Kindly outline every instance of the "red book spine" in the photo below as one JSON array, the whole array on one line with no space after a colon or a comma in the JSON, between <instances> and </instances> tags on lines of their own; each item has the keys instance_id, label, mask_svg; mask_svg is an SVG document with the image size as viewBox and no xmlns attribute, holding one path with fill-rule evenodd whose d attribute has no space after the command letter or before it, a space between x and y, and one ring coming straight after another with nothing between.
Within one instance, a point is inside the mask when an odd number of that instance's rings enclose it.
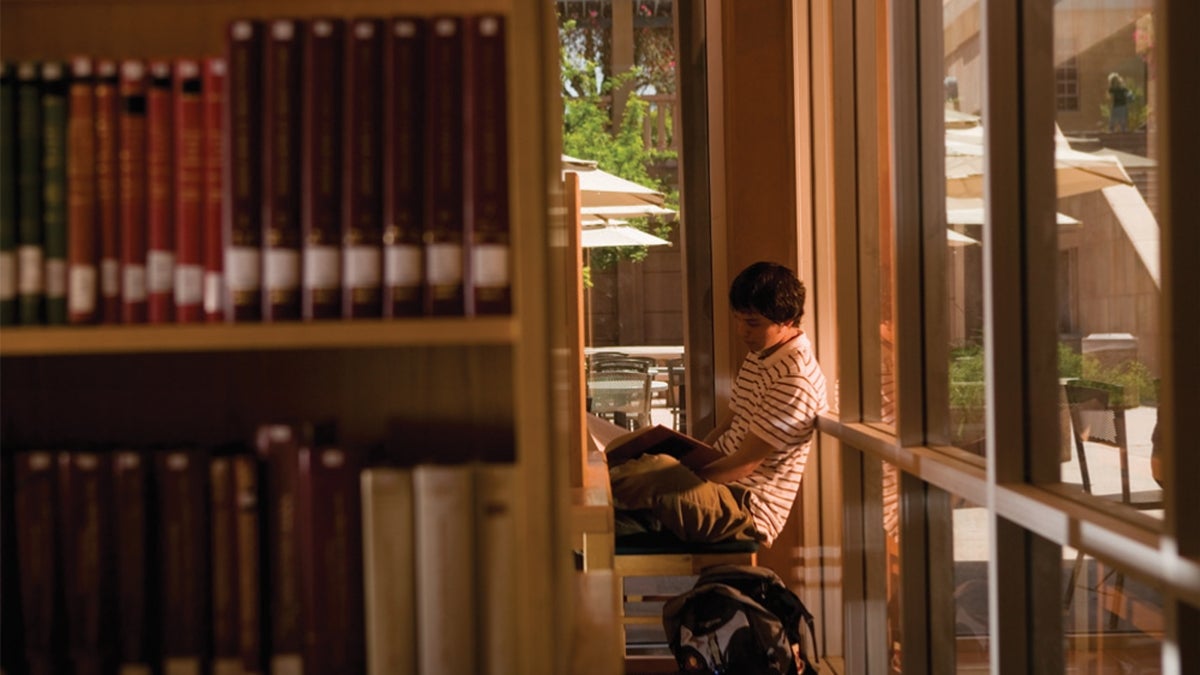
<instances>
[{"instance_id":1,"label":"red book spine","mask_svg":"<svg viewBox=\"0 0 1200 675\"><path fill-rule=\"evenodd\" d=\"M203 62L202 90L203 160L202 263L204 276L203 297L204 318L210 322L224 321L224 287L223 262L224 250L222 226L223 191L222 183L223 167L223 122L226 81L226 60L222 57L208 57Z\"/></svg>"},{"instance_id":2,"label":"red book spine","mask_svg":"<svg viewBox=\"0 0 1200 675\"><path fill-rule=\"evenodd\" d=\"M101 674L112 671L115 655L111 617L116 608L110 582L113 569L111 498L111 482L107 456L93 452L64 452L59 455L59 487L63 508L60 527L62 557L64 564L64 583L68 644L75 673Z\"/></svg>"},{"instance_id":3,"label":"red book spine","mask_svg":"<svg viewBox=\"0 0 1200 675\"><path fill-rule=\"evenodd\" d=\"M427 211L425 215L425 313L431 315L463 315L465 311L464 287L463 92L463 23L461 18L443 16L432 19L428 55L428 81L432 83L426 96L429 151L426 177Z\"/></svg>"},{"instance_id":4,"label":"red book spine","mask_svg":"<svg viewBox=\"0 0 1200 675\"><path fill-rule=\"evenodd\" d=\"M212 641L213 673L226 673L231 666L240 672L241 658L238 637L238 605L237 508L237 496L232 457L213 457L210 462L210 502L211 524L210 552L212 619Z\"/></svg>"},{"instance_id":5,"label":"red book spine","mask_svg":"<svg viewBox=\"0 0 1200 675\"><path fill-rule=\"evenodd\" d=\"M118 86L117 63L110 59L101 59L96 64L95 106L96 168L97 213L99 244L99 322L109 324L120 322L121 307L120 272L120 204L118 182L119 169L118 158L118 125L120 100Z\"/></svg>"},{"instance_id":6,"label":"red book spine","mask_svg":"<svg viewBox=\"0 0 1200 675\"><path fill-rule=\"evenodd\" d=\"M307 320L340 318L342 313L341 280L341 168L342 99L329 94L341 88L345 28L341 19L315 18L308 23L303 48L305 66L303 70L302 247L303 252L302 315Z\"/></svg>"},{"instance_id":7,"label":"red book spine","mask_svg":"<svg viewBox=\"0 0 1200 675\"><path fill-rule=\"evenodd\" d=\"M262 171L262 73L262 24L256 21L235 19L228 26L226 46L227 74L227 98L223 155L225 161L223 237L226 246L224 267L228 297L225 304L228 321L257 321L262 317Z\"/></svg>"},{"instance_id":8,"label":"red book spine","mask_svg":"<svg viewBox=\"0 0 1200 675\"><path fill-rule=\"evenodd\" d=\"M480 15L468 18L466 25L466 58L464 79L466 146L466 237L468 254L466 276L468 315L511 314L510 236L507 134L507 105L506 34L504 17L496 15Z\"/></svg>"},{"instance_id":9,"label":"red book spine","mask_svg":"<svg viewBox=\"0 0 1200 675\"><path fill-rule=\"evenodd\" d=\"M203 672L208 651L209 603L208 536L208 455L201 450L168 450L155 454L155 473L158 503L158 534L161 607L158 622L161 628L163 672Z\"/></svg>"},{"instance_id":10,"label":"red book spine","mask_svg":"<svg viewBox=\"0 0 1200 675\"><path fill-rule=\"evenodd\" d=\"M202 81L199 61L192 59L179 59L174 63L172 100L174 141L173 165L174 229L174 291L175 321L181 323L200 322L203 318L203 284L204 272L202 264L203 170L203 124Z\"/></svg>"},{"instance_id":11,"label":"red book spine","mask_svg":"<svg viewBox=\"0 0 1200 675\"><path fill-rule=\"evenodd\" d=\"M91 57L81 56L72 59L70 64L71 74L68 90L67 165L67 243L68 247L67 294L68 321L73 324L95 323L97 315L98 277L96 174L96 113L94 87L93 63Z\"/></svg>"},{"instance_id":12,"label":"red book spine","mask_svg":"<svg viewBox=\"0 0 1200 675\"><path fill-rule=\"evenodd\" d=\"M262 539L263 525L261 479L257 457L239 454L232 459L236 494L237 586L238 609L237 613L238 643L243 672L249 674L264 673L264 640L263 635L264 597L262 579L264 568Z\"/></svg>"},{"instance_id":13,"label":"red book spine","mask_svg":"<svg viewBox=\"0 0 1200 675\"><path fill-rule=\"evenodd\" d=\"M61 659L65 651L63 595L57 531L57 485L53 453L44 451L18 453L14 474L14 517L16 524L18 567L25 638L25 654L30 675L48 675L61 672L65 665Z\"/></svg>"},{"instance_id":14,"label":"red book spine","mask_svg":"<svg viewBox=\"0 0 1200 675\"><path fill-rule=\"evenodd\" d=\"M427 25L424 19L417 17L398 17L393 19L385 41L384 85L385 107L385 146L387 150L384 169L384 272L383 305L385 317L415 316L423 313L423 250L425 142L424 134L425 60Z\"/></svg>"},{"instance_id":15,"label":"red book spine","mask_svg":"<svg viewBox=\"0 0 1200 675\"><path fill-rule=\"evenodd\" d=\"M147 83L144 63L136 60L122 61L119 87L120 103L118 122L118 190L120 210L121 319L123 323L146 323L147 317L146 258L147 254L146 195L146 139Z\"/></svg>"},{"instance_id":16,"label":"red book spine","mask_svg":"<svg viewBox=\"0 0 1200 675\"><path fill-rule=\"evenodd\" d=\"M149 323L168 323L174 321L174 271L175 267L173 173L174 165L173 154L174 147L172 73L171 62L157 59L149 63L150 79L147 94L146 140L147 228L146 280L147 284L148 318Z\"/></svg>"},{"instance_id":17,"label":"red book spine","mask_svg":"<svg viewBox=\"0 0 1200 675\"><path fill-rule=\"evenodd\" d=\"M343 317L348 318L374 318L382 315L382 64L383 20L376 18L354 18L347 29L345 69L344 158L344 209L342 227Z\"/></svg>"},{"instance_id":18,"label":"red book spine","mask_svg":"<svg viewBox=\"0 0 1200 675\"><path fill-rule=\"evenodd\" d=\"M266 24L264 86L263 220L264 276L263 317L265 321L292 320L300 318L300 180L302 124L301 117L302 22L289 19L275 19Z\"/></svg>"},{"instance_id":19,"label":"red book spine","mask_svg":"<svg viewBox=\"0 0 1200 675\"><path fill-rule=\"evenodd\" d=\"M153 553L151 525L148 515L151 511L150 490L151 469L143 452L121 449L113 456L113 534L117 560L115 582L118 599L116 612L118 660L122 667L149 669L153 652L153 623L150 618L158 613L152 600L157 597L155 574L158 566L152 563Z\"/></svg>"},{"instance_id":20,"label":"red book spine","mask_svg":"<svg viewBox=\"0 0 1200 675\"><path fill-rule=\"evenodd\" d=\"M258 428L256 445L259 456L265 465L266 493L266 527L267 567L263 578L266 582L270 622L270 672L302 672L303 645L304 641L296 508L299 452L306 441L297 427L272 423Z\"/></svg>"}]
</instances>

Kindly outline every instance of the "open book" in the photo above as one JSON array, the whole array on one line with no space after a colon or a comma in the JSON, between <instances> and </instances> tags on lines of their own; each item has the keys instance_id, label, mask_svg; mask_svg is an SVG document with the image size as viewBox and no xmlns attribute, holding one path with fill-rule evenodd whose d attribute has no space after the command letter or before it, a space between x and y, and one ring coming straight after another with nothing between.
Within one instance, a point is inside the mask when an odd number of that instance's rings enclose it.
<instances>
[{"instance_id":1,"label":"open book","mask_svg":"<svg viewBox=\"0 0 1200 675\"><path fill-rule=\"evenodd\" d=\"M626 429L589 413L587 417L589 436L595 450L604 453L610 468L645 454L668 454L690 468L697 469L723 457L722 453L704 442L681 433L663 425L646 426L631 432Z\"/></svg>"}]
</instances>

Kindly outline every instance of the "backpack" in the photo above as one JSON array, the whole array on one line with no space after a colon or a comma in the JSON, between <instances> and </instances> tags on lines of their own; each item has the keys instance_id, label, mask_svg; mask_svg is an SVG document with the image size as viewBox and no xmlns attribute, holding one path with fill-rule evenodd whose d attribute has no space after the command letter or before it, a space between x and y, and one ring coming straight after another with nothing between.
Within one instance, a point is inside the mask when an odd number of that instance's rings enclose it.
<instances>
[{"instance_id":1,"label":"backpack","mask_svg":"<svg viewBox=\"0 0 1200 675\"><path fill-rule=\"evenodd\" d=\"M691 590L673 598L663 607L663 622L670 647L681 673L734 675L741 674L801 675L816 672L809 659L816 660L816 641L813 617L800 600L772 570L761 567L737 565L721 565L706 568ZM806 631L814 648L808 652L805 640Z\"/></svg>"}]
</instances>

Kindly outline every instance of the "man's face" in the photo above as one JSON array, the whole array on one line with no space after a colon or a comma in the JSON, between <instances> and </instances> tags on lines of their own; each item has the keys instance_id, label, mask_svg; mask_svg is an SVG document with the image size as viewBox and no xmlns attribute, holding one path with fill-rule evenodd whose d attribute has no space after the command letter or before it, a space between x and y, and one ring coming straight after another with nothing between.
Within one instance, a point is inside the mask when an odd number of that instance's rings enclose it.
<instances>
[{"instance_id":1,"label":"man's face","mask_svg":"<svg viewBox=\"0 0 1200 675\"><path fill-rule=\"evenodd\" d=\"M734 311L733 315L739 337L751 351L759 351L774 346L792 336L793 332L789 325L776 323L756 312L748 312Z\"/></svg>"}]
</instances>

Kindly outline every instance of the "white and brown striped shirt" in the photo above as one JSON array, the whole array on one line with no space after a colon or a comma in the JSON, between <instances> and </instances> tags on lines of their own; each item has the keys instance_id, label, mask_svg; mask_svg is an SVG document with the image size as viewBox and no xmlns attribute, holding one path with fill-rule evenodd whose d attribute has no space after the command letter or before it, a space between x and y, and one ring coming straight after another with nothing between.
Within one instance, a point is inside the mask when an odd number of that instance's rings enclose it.
<instances>
[{"instance_id":1,"label":"white and brown striped shirt","mask_svg":"<svg viewBox=\"0 0 1200 675\"><path fill-rule=\"evenodd\" d=\"M802 333L764 357L758 352L749 353L741 365L732 387L730 408L733 416L732 427L717 439L714 447L728 455L736 451L748 433L753 433L775 449L750 475L731 483L749 492L749 510L755 524L755 529L766 545L770 545L781 530L789 514L803 475L817 415L828 410L825 380L807 336Z\"/></svg>"}]
</instances>

